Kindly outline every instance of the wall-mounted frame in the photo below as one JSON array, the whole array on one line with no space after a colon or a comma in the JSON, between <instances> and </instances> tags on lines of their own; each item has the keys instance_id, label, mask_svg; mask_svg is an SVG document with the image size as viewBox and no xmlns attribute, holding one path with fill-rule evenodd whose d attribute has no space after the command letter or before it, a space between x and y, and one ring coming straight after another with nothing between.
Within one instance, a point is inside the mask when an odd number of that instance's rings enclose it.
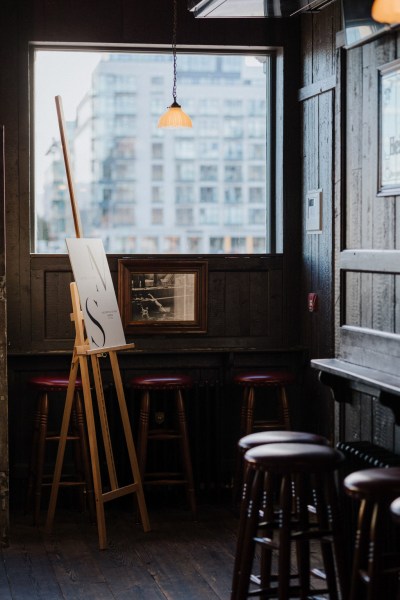
<instances>
[{"instance_id":1,"label":"wall-mounted frame","mask_svg":"<svg viewBox=\"0 0 400 600\"><path fill-rule=\"evenodd\" d=\"M149 333L205 333L207 329L207 295L208 265L207 261L179 259L146 259L124 258L118 260L118 299L123 326L126 333L144 334Z\"/></svg>"},{"instance_id":2,"label":"wall-mounted frame","mask_svg":"<svg viewBox=\"0 0 400 600\"><path fill-rule=\"evenodd\" d=\"M379 89L378 152L378 196L391 196L400 194L400 112L399 108L400 104L400 59L379 67Z\"/></svg>"}]
</instances>

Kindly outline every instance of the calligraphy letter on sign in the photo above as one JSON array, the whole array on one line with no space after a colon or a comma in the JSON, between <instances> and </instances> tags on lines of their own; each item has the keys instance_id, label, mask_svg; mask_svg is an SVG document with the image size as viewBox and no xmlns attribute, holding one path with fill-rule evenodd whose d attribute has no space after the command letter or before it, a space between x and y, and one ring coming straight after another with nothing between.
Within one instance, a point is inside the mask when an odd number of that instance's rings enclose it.
<instances>
[{"instance_id":1,"label":"calligraphy letter on sign","mask_svg":"<svg viewBox=\"0 0 400 600\"><path fill-rule=\"evenodd\" d=\"M73 273L78 290L81 306L83 312L86 331L91 349L111 348L117 346L124 346L126 342L119 311L117 300L105 251L101 240L92 238L70 238L66 241Z\"/></svg>"}]
</instances>

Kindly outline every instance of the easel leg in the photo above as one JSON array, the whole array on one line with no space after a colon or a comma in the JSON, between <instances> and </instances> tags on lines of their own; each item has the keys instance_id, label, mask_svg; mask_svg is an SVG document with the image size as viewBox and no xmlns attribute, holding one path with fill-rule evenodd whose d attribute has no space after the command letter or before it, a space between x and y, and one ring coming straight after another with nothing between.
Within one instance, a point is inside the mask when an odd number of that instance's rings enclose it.
<instances>
[{"instance_id":1,"label":"easel leg","mask_svg":"<svg viewBox=\"0 0 400 600\"><path fill-rule=\"evenodd\" d=\"M52 528L57 500L63 462L64 458L66 442L69 426L72 406L75 390L75 384L79 365L78 360L74 356L71 368L63 416L57 455L53 479L45 529L46 533L50 533Z\"/></svg>"},{"instance_id":2,"label":"easel leg","mask_svg":"<svg viewBox=\"0 0 400 600\"><path fill-rule=\"evenodd\" d=\"M131 469L134 481L137 485L136 493L143 529L146 533L150 530L150 526L140 473L129 418L121 376L117 356L112 350L109 354L112 368L114 381L116 389L124 432L130 461Z\"/></svg>"},{"instance_id":3,"label":"easel leg","mask_svg":"<svg viewBox=\"0 0 400 600\"><path fill-rule=\"evenodd\" d=\"M92 468L93 482L96 506L96 511L98 531L100 549L105 549L107 546L105 520L104 508L99 460L95 425L92 398L90 387L90 382L87 358L86 356L79 356L79 362L82 381L87 426L90 454Z\"/></svg>"}]
</instances>

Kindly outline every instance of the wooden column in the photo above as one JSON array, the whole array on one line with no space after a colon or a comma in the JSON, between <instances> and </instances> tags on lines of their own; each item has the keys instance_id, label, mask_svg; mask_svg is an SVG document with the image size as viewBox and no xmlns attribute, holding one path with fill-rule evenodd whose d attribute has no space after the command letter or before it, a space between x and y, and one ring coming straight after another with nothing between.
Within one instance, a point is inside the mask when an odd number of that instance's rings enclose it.
<instances>
[{"instance_id":1,"label":"wooden column","mask_svg":"<svg viewBox=\"0 0 400 600\"><path fill-rule=\"evenodd\" d=\"M0 546L8 545L9 515L9 493L8 495L9 481L8 450L8 396L7 373L7 324L6 301L6 267L5 228L5 176L4 151L5 145L3 125L0 129L0 241Z\"/></svg>"}]
</instances>

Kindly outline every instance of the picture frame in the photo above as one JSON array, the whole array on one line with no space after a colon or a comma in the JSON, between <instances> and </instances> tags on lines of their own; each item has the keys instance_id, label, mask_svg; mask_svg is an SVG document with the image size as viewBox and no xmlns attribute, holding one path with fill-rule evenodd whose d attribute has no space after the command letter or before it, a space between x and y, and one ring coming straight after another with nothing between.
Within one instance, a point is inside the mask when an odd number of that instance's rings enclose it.
<instances>
[{"instance_id":1,"label":"picture frame","mask_svg":"<svg viewBox=\"0 0 400 600\"><path fill-rule=\"evenodd\" d=\"M118 260L118 300L123 326L125 333L145 334L150 333L207 333L207 296L208 262L201 260L173 259L163 258L149 259L123 258Z\"/></svg>"},{"instance_id":2,"label":"picture frame","mask_svg":"<svg viewBox=\"0 0 400 600\"><path fill-rule=\"evenodd\" d=\"M379 67L379 97L378 142L378 196L391 196L400 194L400 113L399 109L400 103L400 59L398 59Z\"/></svg>"}]
</instances>

